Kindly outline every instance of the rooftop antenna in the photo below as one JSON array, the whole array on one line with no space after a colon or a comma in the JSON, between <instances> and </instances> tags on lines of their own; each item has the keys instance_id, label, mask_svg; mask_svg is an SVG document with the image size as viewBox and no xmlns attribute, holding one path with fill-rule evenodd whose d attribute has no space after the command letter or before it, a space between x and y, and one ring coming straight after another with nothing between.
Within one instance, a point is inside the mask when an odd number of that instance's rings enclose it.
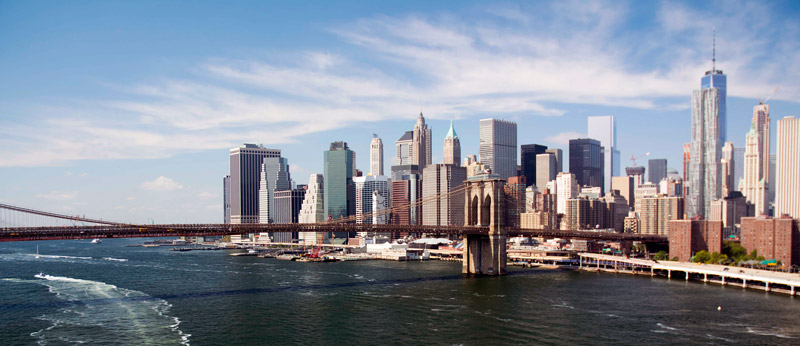
<instances>
[{"instance_id":1,"label":"rooftop antenna","mask_svg":"<svg viewBox=\"0 0 800 346\"><path fill-rule=\"evenodd\" d=\"M713 29L712 48L712 75L716 73L715 62L715 40L716 26L714 26Z\"/></svg>"}]
</instances>

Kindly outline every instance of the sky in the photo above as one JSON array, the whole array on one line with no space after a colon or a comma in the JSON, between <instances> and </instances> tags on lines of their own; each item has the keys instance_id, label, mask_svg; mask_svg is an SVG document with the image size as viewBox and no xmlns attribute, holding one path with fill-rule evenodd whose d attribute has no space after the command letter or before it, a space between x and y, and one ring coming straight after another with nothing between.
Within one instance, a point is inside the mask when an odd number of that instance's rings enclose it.
<instances>
[{"instance_id":1,"label":"sky","mask_svg":"<svg viewBox=\"0 0 800 346\"><path fill-rule=\"evenodd\" d=\"M394 162L394 141L411 128L421 111L432 129L434 162L442 162L442 143L452 118L465 155L478 153L478 120L486 117L517 121L519 144L537 143L567 151L568 139L587 136L587 116L615 115L623 168L630 165L628 158L650 152L650 158L667 158L669 167L681 170L682 145L690 141L691 93L711 66L712 34L716 27L716 66L728 76L728 140L742 147L758 99L781 87L770 100L774 151L776 120L800 112L800 2L553 1L517 2L438 1L367 2L355 1L188 1L1 1L0 6L0 202L61 213L128 222L222 222L222 179L229 171L229 149L250 142L281 150L298 185L307 183L311 173L322 173L322 157L330 142L344 139L356 153L358 168L367 171L369 145L373 132L383 139L386 171Z\"/></svg>"}]
</instances>

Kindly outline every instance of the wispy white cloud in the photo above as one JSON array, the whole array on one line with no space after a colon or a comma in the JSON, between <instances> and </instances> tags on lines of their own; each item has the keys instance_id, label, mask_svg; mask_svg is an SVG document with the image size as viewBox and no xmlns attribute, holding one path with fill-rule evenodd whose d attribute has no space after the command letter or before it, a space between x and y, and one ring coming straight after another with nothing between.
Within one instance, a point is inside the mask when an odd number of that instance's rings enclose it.
<instances>
[{"instance_id":1,"label":"wispy white cloud","mask_svg":"<svg viewBox=\"0 0 800 346\"><path fill-rule=\"evenodd\" d=\"M172 179L163 176L159 176L159 177L151 181L147 181L143 182L140 186L142 189L154 191L168 191L179 190L185 187Z\"/></svg>"},{"instance_id":2,"label":"wispy white cloud","mask_svg":"<svg viewBox=\"0 0 800 346\"><path fill-rule=\"evenodd\" d=\"M665 2L654 12L655 22L642 24L640 13L633 13L623 2L567 2L497 6L482 9L491 15L476 21L464 14L384 16L367 17L329 30L356 54L347 56L331 51L301 51L289 64L272 60L233 60L221 58L194 63L194 77L157 76L133 87L118 87L121 96L101 102L84 101L33 109L30 123L0 122L0 166L48 166L88 159L164 158L180 153L229 148L243 142L277 145L294 142L300 136L341 128L350 124L413 117L411 109L424 102L427 116L434 118L485 116L562 116L568 104L619 106L653 111L686 109L689 92L698 86L698 76L708 69L711 27L717 24L719 66L729 74L729 96L757 97L779 85L795 92L780 92L775 99L795 100L800 72L798 24L775 17L775 9L761 3L745 2L699 10L680 3Z\"/></svg>"},{"instance_id":3,"label":"wispy white cloud","mask_svg":"<svg viewBox=\"0 0 800 346\"><path fill-rule=\"evenodd\" d=\"M203 199L208 199L217 197L217 195L213 193L207 192L202 192L198 194L197 197Z\"/></svg>"},{"instance_id":4,"label":"wispy white cloud","mask_svg":"<svg viewBox=\"0 0 800 346\"><path fill-rule=\"evenodd\" d=\"M67 191L53 190L48 192L36 194L35 197L38 198L50 200L63 201L74 200L78 197L78 192L74 191Z\"/></svg>"}]
</instances>

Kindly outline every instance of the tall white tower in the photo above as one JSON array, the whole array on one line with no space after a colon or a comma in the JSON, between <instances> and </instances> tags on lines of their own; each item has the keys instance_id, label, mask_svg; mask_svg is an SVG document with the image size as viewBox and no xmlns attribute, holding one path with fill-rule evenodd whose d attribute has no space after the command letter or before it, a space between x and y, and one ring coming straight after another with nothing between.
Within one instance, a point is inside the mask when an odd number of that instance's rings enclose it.
<instances>
[{"instance_id":1,"label":"tall white tower","mask_svg":"<svg viewBox=\"0 0 800 346\"><path fill-rule=\"evenodd\" d=\"M793 218L800 218L800 148L800 118L789 116L777 121L776 180L776 190L775 215L780 216L786 214Z\"/></svg>"},{"instance_id":2,"label":"tall white tower","mask_svg":"<svg viewBox=\"0 0 800 346\"><path fill-rule=\"evenodd\" d=\"M384 176L384 166L383 147L382 140L374 133L370 145L370 174L374 176Z\"/></svg>"}]
</instances>

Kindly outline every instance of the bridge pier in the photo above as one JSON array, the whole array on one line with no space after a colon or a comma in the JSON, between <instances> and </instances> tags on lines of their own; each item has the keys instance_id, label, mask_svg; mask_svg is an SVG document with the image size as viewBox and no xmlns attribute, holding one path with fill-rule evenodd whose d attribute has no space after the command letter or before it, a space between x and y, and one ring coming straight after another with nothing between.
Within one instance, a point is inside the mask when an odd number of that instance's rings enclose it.
<instances>
[{"instance_id":1,"label":"bridge pier","mask_svg":"<svg viewBox=\"0 0 800 346\"><path fill-rule=\"evenodd\" d=\"M464 234L464 250L462 266L462 274L470 276L493 275L506 275L507 250L506 252L507 236L504 226L505 219L504 198L504 180L495 178L489 178L478 180L467 180L465 195L466 201L465 224L471 226L481 225L490 227L488 234Z\"/></svg>"}]
</instances>

